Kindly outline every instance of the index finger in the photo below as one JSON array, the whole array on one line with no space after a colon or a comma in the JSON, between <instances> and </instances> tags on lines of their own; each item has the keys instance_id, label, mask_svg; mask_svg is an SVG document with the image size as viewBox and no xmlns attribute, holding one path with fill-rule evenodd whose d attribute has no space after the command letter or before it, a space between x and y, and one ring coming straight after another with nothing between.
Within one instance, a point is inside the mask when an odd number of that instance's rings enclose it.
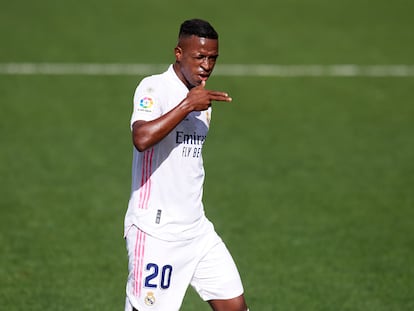
<instances>
[{"instance_id":1,"label":"index finger","mask_svg":"<svg viewBox=\"0 0 414 311\"><path fill-rule=\"evenodd\" d=\"M232 100L232 98L227 94L229 93L217 91L210 91L209 94L211 100L218 101L224 101L231 102Z\"/></svg>"}]
</instances>

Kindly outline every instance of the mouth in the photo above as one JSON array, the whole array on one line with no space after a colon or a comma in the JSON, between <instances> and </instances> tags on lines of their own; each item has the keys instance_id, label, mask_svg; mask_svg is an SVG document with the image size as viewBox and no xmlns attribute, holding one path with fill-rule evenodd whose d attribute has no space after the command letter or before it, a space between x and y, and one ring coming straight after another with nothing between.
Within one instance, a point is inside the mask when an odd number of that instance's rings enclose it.
<instances>
[{"instance_id":1,"label":"mouth","mask_svg":"<svg viewBox=\"0 0 414 311\"><path fill-rule=\"evenodd\" d=\"M210 75L211 74L203 73L201 74L198 75L198 76L201 82L202 81L207 81Z\"/></svg>"}]
</instances>

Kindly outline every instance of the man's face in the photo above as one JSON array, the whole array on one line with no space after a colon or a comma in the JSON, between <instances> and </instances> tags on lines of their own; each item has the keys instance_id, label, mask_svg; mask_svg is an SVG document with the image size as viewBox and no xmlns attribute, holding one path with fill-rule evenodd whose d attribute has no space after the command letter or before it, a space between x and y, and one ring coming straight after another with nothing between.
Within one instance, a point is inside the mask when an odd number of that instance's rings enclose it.
<instances>
[{"instance_id":1,"label":"man's face","mask_svg":"<svg viewBox=\"0 0 414 311\"><path fill-rule=\"evenodd\" d=\"M185 38L181 38L175 50L176 62L174 67L177 74L186 86L190 89L195 86L200 85L203 80L206 81L212 72L218 56L218 39L210 39L198 37L193 35L193 36Z\"/></svg>"}]
</instances>

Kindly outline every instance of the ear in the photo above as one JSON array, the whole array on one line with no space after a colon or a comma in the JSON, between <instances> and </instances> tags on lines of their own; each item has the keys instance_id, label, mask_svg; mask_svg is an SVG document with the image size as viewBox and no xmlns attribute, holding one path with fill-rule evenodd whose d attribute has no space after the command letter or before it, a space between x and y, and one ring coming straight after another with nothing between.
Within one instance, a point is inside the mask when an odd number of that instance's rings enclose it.
<instances>
[{"instance_id":1,"label":"ear","mask_svg":"<svg viewBox=\"0 0 414 311\"><path fill-rule=\"evenodd\" d=\"M181 61L182 55L182 51L181 47L177 46L176 46L174 50L176 59L177 62Z\"/></svg>"}]
</instances>

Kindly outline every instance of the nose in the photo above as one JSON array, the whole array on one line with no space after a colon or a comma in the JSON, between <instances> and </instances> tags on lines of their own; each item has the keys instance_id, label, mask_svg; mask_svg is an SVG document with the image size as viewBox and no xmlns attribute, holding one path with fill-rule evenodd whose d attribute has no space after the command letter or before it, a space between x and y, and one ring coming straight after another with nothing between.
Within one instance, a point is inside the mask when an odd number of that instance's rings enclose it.
<instances>
[{"instance_id":1,"label":"nose","mask_svg":"<svg viewBox=\"0 0 414 311\"><path fill-rule=\"evenodd\" d=\"M207 56L202 59L201 67L206 71L211 71L214 66L214 60L211 58Z\"/></svg>"}]
</instances>

